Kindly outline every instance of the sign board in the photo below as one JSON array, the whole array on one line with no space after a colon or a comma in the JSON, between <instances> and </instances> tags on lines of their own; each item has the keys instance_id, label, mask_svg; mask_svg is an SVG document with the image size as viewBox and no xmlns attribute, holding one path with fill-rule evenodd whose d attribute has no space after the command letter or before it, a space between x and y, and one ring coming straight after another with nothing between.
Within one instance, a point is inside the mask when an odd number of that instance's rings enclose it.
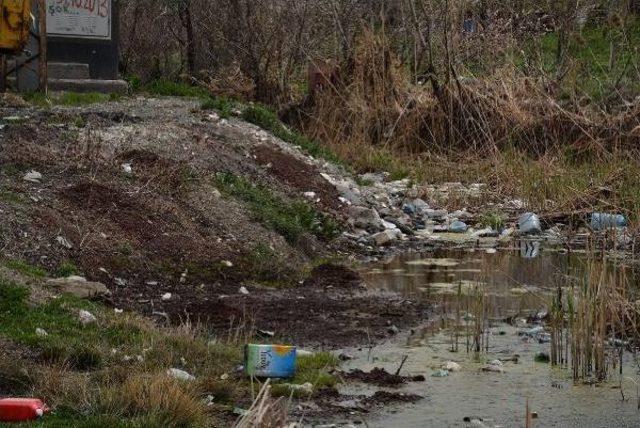
<instances>
[{"instance_id":1,"label":"sign board","mask_svg":"<svg viewBox=\"0 0 640 428\"><path fill-rule=\"evenodd\" d=\"M57 37L67 37L83 39L94 39L111 40L112 5L112 0L47 0L47 35Z\"/></svg>"}]
</instances>

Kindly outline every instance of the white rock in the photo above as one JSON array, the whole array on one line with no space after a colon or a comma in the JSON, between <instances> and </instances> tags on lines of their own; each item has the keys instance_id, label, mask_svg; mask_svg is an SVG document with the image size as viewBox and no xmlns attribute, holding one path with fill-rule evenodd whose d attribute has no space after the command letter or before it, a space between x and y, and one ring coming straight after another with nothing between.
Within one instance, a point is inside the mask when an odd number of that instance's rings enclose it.
<instances>
[{"instance_id":1,"label":"white rock","mask_svg":"<svg viewBox=\"0 0 640 428\"><path fill-rule=\"evenodd\" d=\"M456 372L461 370L461 366L457 363L452 361L448 361L444 363L443 363L441 367L442 370L445 370L451 372Z\"/></svg>"},{"instance_id":2,"label":"white rock","mask_svg":"<svg viewBox=\"0 0 640 428\"><path fill-rule=\"evenodd\" d=\"M383 246L388 244L397 239L398 235L397 230L385 230L385 231L377 233L371 236L371 237L377 246Z\"/></svg>"},{"instance_id":3,"label":"white rock","mask_svg":"<svg viewBox=\"0 0 640 428\"><path fill-rule=\"evenodd\" d=\"M68 249L74 248L73 247L73 245L65 238L61 236L57 236L55 240L59 243L58 244Z\"/></svg>"},{"instance_id":4,"label":"white rock","mask_svg":"<svg viewBox=\"0 0 640 428\"><path fill-rule=\"evenodd\" d=\"M172 296L172 293L168 293L168 292L161 296L162 301L167 301L171 300Z\"/></svg>"},{"instance_id":5,"label":"white rock","mask_svg":"<svg viewBox=\"0 0 640 428\"><path fill-rule=\"evenodd\" d=\"M183 381L194 381L196 378L192 375L180 369L175 368L171 368L167 370L167 375Z\"/></svg>"},{"instance_id":6,"label":"white rock","mask_svg":"<svg viewBox=\"0 0 640 428\"><path fill-rule=\"evenodd\" d=\"M32 182L36 183L40 183L43 177L42 174L34 170L31 170L24 175L23 178L24 181Z\"/></svg>"},{"instance_id":7,"label":"white rock","mask_svg":"<svg viewBox=\"0 0 640 428\"><path fill-rule=\"evenodd\" d=\"M489 248L484 251L488 254L493 254L497 253L497 249L493 248Z\"/></svg>"},{"instance_id":8,"label":"white rock","mask_svg":"<svg viewBox=\"0 0 640 428\"><path fill-rule=\"evenodd\" d=\"M40 328L36 328L35 332L37 336L41 337L45 337L49 335L48 334L44 329Z\"/></svg>"},{"instance_id":9,"label":"white rock","mask_svg":"<svg viewBox=\"0 0 640 428\"><path fill-rule=\"evenodd\" d=\"M385 228L385 229L390 230L395 230L399 228L394 224L385 220L382 220L382 223Z\"/></svg>"},{"instance_id":10,"label":"white rock","mask_svg":"<svg viewBox=\"0 0 640 428\"><path fill-rule=\"evenodd\" d=\"M81 323L81 324L86 325L93 323L94 323L98 320L97 319L94 315L89 312L85 310L81 310L80 309L78 318Z\"/></svg>"},{"instance_id":11,"label":"white rock","mask_svg":"<svg viewBox=\"0 0 640 428\"><path fill-rule=\"evenodd\" d=\"M243 286L241 288L240 286L239 292L244 295L246 295L250 294L247 288Z\"/></svg>"}]
</instances>

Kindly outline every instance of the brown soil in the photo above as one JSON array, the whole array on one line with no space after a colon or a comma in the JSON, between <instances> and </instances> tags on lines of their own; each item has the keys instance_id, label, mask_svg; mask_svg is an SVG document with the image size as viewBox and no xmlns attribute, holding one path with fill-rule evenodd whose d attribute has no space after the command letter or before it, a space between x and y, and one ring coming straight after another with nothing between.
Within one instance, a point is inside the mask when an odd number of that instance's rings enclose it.
<instances>
[{"instance_id":1,"label":"brown soil","mask_svg":"<svg viewBox=\"0 0 640 428\"><path fill-rule=\"evenodd\" d=\"M356 369L344 374L343 377L349 380L354 380L366 383L374 384L378 386L389 387L398 386L410 381L417 382L422 382L426 379L422 376L409 377L392 374L387 372L385 369L376 367L368 373L361 370Z\"/></svg>"},{"instance_id":2,"label":"brown soil","mask_svg":"<svg viewBox=\"0 0 640 428\"><path fill-rule=\"evenodd\" d=\"M260 145L254 149L253 153L258 163L263 166L269 165L269 173L290 186L298 190L300 195L306 192L312 192L316 193L319 203L324 210L332 210L337 211L341 209L341 204L339 200L339 194L334 186L332 185L323 178L317 168L291 156L279 150L271 148L265 145Z\"/></svg>"}]
</instances>

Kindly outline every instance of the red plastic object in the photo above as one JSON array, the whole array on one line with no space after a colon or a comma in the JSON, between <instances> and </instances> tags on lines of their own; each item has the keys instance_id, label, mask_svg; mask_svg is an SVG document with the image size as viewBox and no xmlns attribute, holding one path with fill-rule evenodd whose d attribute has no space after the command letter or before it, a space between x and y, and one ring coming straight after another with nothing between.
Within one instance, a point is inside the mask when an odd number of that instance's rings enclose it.
<instances>
[{"instance_id":1,"label":"red plastic object","mask_svg":"<svg viewBox=\"0 0 640 428\"><path fill-rule=\"evenodd\" d=\"M5 399L0 399L0 422L21 422L35 420L43 416L49 409L41 400L29 398L7 398Z\"/></svg>"}]
</instances>

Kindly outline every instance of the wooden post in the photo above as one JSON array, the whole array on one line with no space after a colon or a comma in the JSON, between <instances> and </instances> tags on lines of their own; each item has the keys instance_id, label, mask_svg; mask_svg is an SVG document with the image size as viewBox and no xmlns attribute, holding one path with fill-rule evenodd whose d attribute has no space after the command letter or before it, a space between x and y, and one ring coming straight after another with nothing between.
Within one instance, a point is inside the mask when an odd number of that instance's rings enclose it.
<instances>
[{"instance_id":1,"label":"wooden post","mask_svg":"<svg viewBox=\"0 0 640 428\"><path fill-rule=\"evenodd\" d=\"M6 80L7 66L7 62L6 55L1 53L0 58L0 93L4 93L6 90Z\"/></svg>"},{"instance_id":2,"label":"wooden post","mask_svg":"<svg viewBox=\"0 0 640 428\"><path fill-rule=\"evenodd\" d=\"M40 90L46 95L48 91L48 76L47 53L47 40L46 17L46 0L38 0L38 10L39 32L39 80Z\"/></svg>"}]
</instances>

